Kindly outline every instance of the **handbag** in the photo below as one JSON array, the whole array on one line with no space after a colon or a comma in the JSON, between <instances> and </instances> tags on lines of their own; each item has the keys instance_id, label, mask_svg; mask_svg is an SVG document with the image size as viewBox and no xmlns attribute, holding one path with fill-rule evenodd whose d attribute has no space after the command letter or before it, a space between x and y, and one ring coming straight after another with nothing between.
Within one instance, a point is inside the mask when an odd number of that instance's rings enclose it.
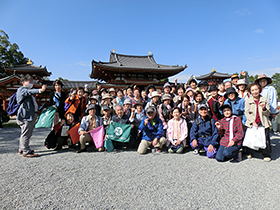
<instances>
[{"instance_id":1,"label":"handbag","mask_svg":"<svg viewBox=\"0 0 280 210\"><path fill-rule=\"evenodd\" d=\"M254 126L251 128L247 128L245 136L243 143L243 146L250 148L255 150L264 149L266 148L266 144L265 129L264 127L254 127Z\"/></svg>"}]
</instances>

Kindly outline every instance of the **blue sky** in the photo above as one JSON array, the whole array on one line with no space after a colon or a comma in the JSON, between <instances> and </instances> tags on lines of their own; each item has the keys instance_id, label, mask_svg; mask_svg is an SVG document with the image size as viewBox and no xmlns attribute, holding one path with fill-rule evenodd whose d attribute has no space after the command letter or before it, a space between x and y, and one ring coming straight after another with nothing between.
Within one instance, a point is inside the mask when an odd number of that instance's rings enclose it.
<instances>
[{"instance_id":1,"label":"blue sky","mask_svg":"<svg viewBox=\"0 0 280 210\"><path fill-rule=\"evenodd\" d=\"M70 80L91 80L88 75L91 71L91 60L109 61L110 50L116 49L116 53L139 55L147 55L151 50L157 63L171 65L189 65L185 71L174 77L170 78L171 82L176 77L182 82L186 81L193 74L197 76L208 73L214 68L219 72L228 73L234 73L244 69L253 75L263 73L271 76L280 70L280 0L268 0L264 1L258 0L251 1L239 0L208 0L202 1L198 0L166 1L162 0L138 1L107 1L81 0L77 1L53 0L16 0L0 0L0 29L5 31L9 36L12 43L16 42L26 57L31 58L35 65L47 66L48 71L52 72L50 79L55 79L61 76Z\"/></svg>"}]
</instances>

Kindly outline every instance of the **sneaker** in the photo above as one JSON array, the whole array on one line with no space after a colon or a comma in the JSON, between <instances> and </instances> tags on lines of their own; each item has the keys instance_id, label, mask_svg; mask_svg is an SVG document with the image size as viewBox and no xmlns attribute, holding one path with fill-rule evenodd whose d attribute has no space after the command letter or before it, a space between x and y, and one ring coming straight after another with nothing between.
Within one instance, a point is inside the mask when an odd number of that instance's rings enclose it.
<instances>
[{"instance_id":1,"label":"sneaker","mask_svg":"<svg viewBox=\"0 0 280 210\"><path fill-rule=\"evenodd\" d=\"M194 149L193 154L197 155L199 153L198 149Z\"/></svg>"},{"instance_id":2,"label":"sneaker","mask_svg":"<svg viewBox=\"0 0 280 210\"><path fill-rule=\"evenodd\" d=\"M270 162L271 160L271 158L269 157L265 157L262 159L266 162Z\"/></svg>"},{"instance_id":3,"label":"sneaker","mask_svg":"<svg viewBox=\"0 0 280 210\"><path fill-rule=\"evenodd\" d=\"M156 153L160 153L161 151L161 149L159 148L155 148Z\"/></svg>"},{"instance_id":4,"label":"sneaker","mask_svg":"<svg viewBox=\"0 0 280 210\"><path fill-rule=\"evenodd\" d=\"M204 148L201 148L199 151L199 153L205 153L206 152Z\"/></svg>"},{"instance_id":5,"label":"sneaker","mask_svg":"<svg viewBox=\"0 0 280 210\"><path fill-rule=\"evenodd\" d=\"M248 158L246 159L251 159L252 157L251 153L250 155L249 153L246 157Z\"/></svg>"},{"instance_id":6,"label":"sneaker","mask_svg":"<svg viewBox=\"0 0 280 210\"><path fill-rule=\"evenodd\" d=\"M273 134L275 135L279 135L280 133L276 131L275 130Z\"/></svg>"}]
</instances>

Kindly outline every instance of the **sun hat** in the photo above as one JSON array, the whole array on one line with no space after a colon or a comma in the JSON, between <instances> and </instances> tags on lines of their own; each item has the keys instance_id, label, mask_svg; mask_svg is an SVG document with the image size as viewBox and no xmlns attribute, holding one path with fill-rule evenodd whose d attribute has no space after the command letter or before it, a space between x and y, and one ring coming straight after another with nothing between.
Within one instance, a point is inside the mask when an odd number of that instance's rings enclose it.
<instances>
[{"instance_id":1,"label":"sun hat","mask_svg":"<svg viewBox=\"0 0 280 210\"><path fill-rule=\"evenodd\" d=\"M153 91L151 97L151 98L156 97L160 97L159 93L157 92L159 91Z\"/></svg>"},{"instance_id":2,"label":"sun hat","mask_svg":"<svg viewBox=\"0 0 280 210\"><path fill-rule=\"evenodd\" d=\"M91 101L93 99L97 101L98 103L98 98L95 96L91 96L90 99Z\"/></svg>"},{"instance_id":3,"label":"sun hat","mask_svg":"<svg viewBox=\"0 0 280 210\"><path fill-rule=\"evenodd\" d=\"M115 92L115 89L113 88L111 88L107 91L110 93L111 92Z\"/></svg>"},{"instance_id":4,"label":"sun hat","mask_svg":"<svg viewBox=\"0 0 280 210\"><path fill-rule=\"evenodd\" d=\"M156 112L156 110L154 106L151 106L147 108L147 113L152 112Z\"/></svg>"},{"instance_id":5,"label":"sun hat","mask_svg":"<svg viewBox=\"0 0 280 210\"><path fill-rule=\"evenodd\" d=\"M111 95L108 93L107 93L103 95L102 100L109 99L113 100L111 99L113 99Z\"/></svg>"},{"instance_id":6,"label":"sun hat","mask_svg":"<svg viewBox=\"0 0 280 210\"><path fill-rule=\"evenodd\" d=\"M136 106L140 105L144 106L144 102L143 104L142 100L137 100L134 106Z\"/></svg>"},{"instance_id":7,"label":"sun hat","mask_svg":"<svg viewBox=\"0 0 280 210\"><path fill-rule=\"evenodd\" d=\"M256 83L260 83L258 82L262 79L267 79L267 83L270 84L272 83L272 79L269 77L268 77L264 74L261 74L257 76L259 77L255 80Z\"/></svg>"},{"instance_id":8,"label":"sun hat","mask_svg":"<svg viewBox=\"0 0 280 210\"><path fill-rule=\"evenodd\" d=\"M127 98L126 98L123 103L125 106L125 104L129 104L132 105L131 99Z\"/></svg>"},{"instance_id":9,"label":"sun hat","mask_svg":"<svg viewBox=\"0 0 280 210\"><path fill-rule=\"evenodd\" d=\"M204 104L199 104L198 106L198 110L203 109L201 108L205 108L207 110L208 109L206 105Z\"/></svg>"},{"instance_id":10,"label":"sun hat","mask_svg":"<svg viewBox=\"0 0 280 210\"><path fill-rule=\"evenodd\" d=\"M216 85L211 85L209 89L209 92L214 91L218 91L218 89Z\"/></svg>"},{"instance_id":11,"label":"sun hat","mask_svg":"<svg viewBox=\"0 0 280 210\"><path fill-rule=\"evenodd\" d=\"M233 74L231 77L231 79L238 78L239 78L238 74Z\"/></svg>"},{"instance_id":12,"label":"sun hat","mask_svg":"<svg viewBox=\"0 0 280 210\"><path fill-rule=\"evenodd\" d=\"M246 79L239 79L237 82L236 87L238 87L238 85L243 85L247 86L247 84L245 80Z\"/></svg>"},{"instance_id":13,"label":"sun hat","mask_svg":"<svg viewBox=\"0 0 280 210\"><path fill-rule=\"evenodd\" d=\"M162 97L162 101L167 100L172 100L172 98L170 94L164 94Z\"/></svg>"}]
</instances>

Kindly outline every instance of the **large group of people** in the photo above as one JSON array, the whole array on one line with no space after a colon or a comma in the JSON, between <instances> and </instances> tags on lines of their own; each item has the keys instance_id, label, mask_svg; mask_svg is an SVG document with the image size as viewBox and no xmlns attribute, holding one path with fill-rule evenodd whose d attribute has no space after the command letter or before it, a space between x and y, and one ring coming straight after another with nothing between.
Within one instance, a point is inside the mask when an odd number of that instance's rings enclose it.
<instances>
[{"instance_id":1,"label":"large group of people","mask_svg":"<svg viewBox=\"0 0 280 210\"><path fill-rule=\"evenodd\" d=\"M245 73L241 71L242 79L236 74L231 77L231 81L209 86L206 81L197 82L194 78L185 84L173 84L165 83L161 90L150 84L145 91L133 84L123 89L103 88L99 84L96 89L90 91L82 87L72 90L68 93L62 92L63 84L58 80L53 82L54 91L50 95L50 106L55 106L57 110L53 121L53 128L58 137L55 150L60 150L65 145L76 148L77 153L85 152L87 148L86 142L93 142L92 136L88 133L92 130L103 125L105 130L103 140L106 136L106 131L112 122L131 125L130 141L127 143L113 142L116 149L136 149L139 154L145 154L149 150L157 153L162 151L163 147L167 148L168 153L182 153L186 147L192 148L195 155L205 151L208 158L214 158L218 161L224 161L232 159L238 161L242 160L242 155L251 158L253 153L250 149L242 146L243 141L247 128L256 127L265 127L266 149L260 149L265 162L271 161L270 126L276 121L277 93L274 87L270 86L272 79L261 73L255 82L250 84ZM21 129L19 148L19 153L26 157L34 157L38 156L29 147L29 142L37 115L38 106L33 95L41 93L47 88L44 84L41 89L32 89L32 79L23 76L22 81L23 86L17 90L17 102L20 106L18 112L17 121ZM71 128L80 122L78 131L80 136L78 145L73 144L69 136L60 136L62 128L65 124ZM99 152L105 151L104 147L96 148ZM273 124L273 130L277 132L277 127Z\"/></svg>"}]
</instances>

